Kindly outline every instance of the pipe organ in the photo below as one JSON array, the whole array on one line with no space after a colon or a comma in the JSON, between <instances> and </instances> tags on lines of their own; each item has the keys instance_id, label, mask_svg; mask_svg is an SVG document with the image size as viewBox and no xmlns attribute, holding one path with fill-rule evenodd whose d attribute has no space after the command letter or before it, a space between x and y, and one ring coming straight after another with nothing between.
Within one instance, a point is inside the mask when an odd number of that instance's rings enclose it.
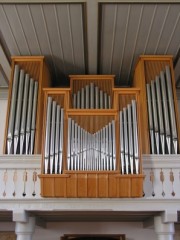
<instances>
[{"instance_id":1,"label":"pipe organ","mask_svg":"<svg viewBox=\"0 0 180 240\"><path fill-rule=\"evenodd\" d=\"M4 154L42 154L41 172L39 176L41 183L41 197L67 197L71 198L80 197L87 198L105 197L109 198L132 197L141 197L143 193L143 183L142 154L177 154L179 150L179 128L177 104L175 97L175 87L171 56L141 56L136 66L132 88L122 88L114 87L114 75L70 75L70 88L50 88L50 78L43 58L39 57L32 58L14 57L12 63L12 69L4 145Z\"/></svg>"},{"instance_id":2,"label":"pipe organ","mask_svg":"<svg viewBox=\"0 0 180 240\"><path fill-rule=\"evenodd\" d=\"M126 88L122 89L118 88L114 88L114 75L70 75L70 88L48 88L44 89L44 104L43 131L42 174L40 175L41 183L41 194L45 197L138 197L142 196L142 187L144 176L142 172L140 131L139 102L139 89L135 88ZM97 103L101 102L107 107L97 108ZM57 111L58 105L63 111L63 115ZM57 147L56 143L57 139L56 136L59 136L59 143ZM108 96L106 101L102 96ZM90 89L86 95L86 88ZM109 101L109 106L104 103ZM59 116L63 116L61 120Z\"/></svg>"}]
</instances>

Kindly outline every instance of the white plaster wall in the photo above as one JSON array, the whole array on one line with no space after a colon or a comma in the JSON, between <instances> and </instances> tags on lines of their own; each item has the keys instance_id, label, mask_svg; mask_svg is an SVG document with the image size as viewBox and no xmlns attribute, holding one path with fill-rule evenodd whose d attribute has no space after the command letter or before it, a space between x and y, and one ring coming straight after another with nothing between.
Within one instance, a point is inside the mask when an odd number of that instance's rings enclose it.
<instances>
[{"instance_id":1,"label":"white plaster wall","mask_svg":"<svg viewBox=\"0 0 180 240\"><path fill-rule=\"evenodd\" d=\"M7 100L0 100L0 154L4 153L3 152L4 137L5 127L6 118L7 106Z\"/></svg>"},{"instance_id":2,"label":"white plaster wall","mask_svg":"<svg viewBox=\"0 0 180 240\"><path fill-rule=\"evenodd\" d=\"M125 223L117 222L71 222L65 223L59 222L61 223L48 223L47 225L47 229L44 229L36 228L35 233L33 237L33 240L60 240L60 237L64 235L65 234L115 234L126 234L126 240L155 240L156 238L156 234L154 233L154 229L144 229L142 225L142 223L137 223L129 222Z\"/></svg>"},{"instance_id":3,"label":"white plaster wall","mask_svg":"<svg viewBox=\"0 0 180 240\"><path fill-rule=\"evenodd\" d=\"M60 240L60 237L64 235L65 234L94 234L92 233L99 234L125 234L126 236L126 240L153 240L157 239L157 237L155 233L153 228L151 229L143 228L143 227L142 223L136 222L138 223L128 222L125 223L119 222L67 222L61 222L57 223L47 223L47 227L45 229L40 227L36 226L34 235L33 236L32 240ZM10 223L0 222L0 232L5 231L14 231L15 227L15 223L14 222ZM179 240L180 238L180 230L178 226L177 225L176 233L174 237L174 240Z\"/></svg>"}]
</instances>

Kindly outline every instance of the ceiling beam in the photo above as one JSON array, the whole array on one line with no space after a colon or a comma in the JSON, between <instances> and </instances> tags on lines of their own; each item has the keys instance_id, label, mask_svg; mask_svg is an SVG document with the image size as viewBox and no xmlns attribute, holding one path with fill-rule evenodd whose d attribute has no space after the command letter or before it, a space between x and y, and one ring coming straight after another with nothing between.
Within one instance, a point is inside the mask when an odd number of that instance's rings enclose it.
<instances>
[{"instance_id":1,"label":"ceiling beam","mask_svg":"<svg viewBox=\"0 0 180 240\"><path fill-rule=\"evenodd\" d=\"M0 3L85 3L89 1L90 0L0 0ZM98 3L171 3L180 3L180 0L170 0L172 1L166 0L91 0L92 2L95 1Z\"/></svg>"},{"instance_id":2,"label":"ceiling beam","mask_svg":"<svg viewBox=\"0 0 180 240\"><path fill-rule=\"evenodd\" d=\"M98 1L96 0L87 0L86 3L87 22L87 46L88 70L88 74L97 74L97 66L98 48Z\"/></svg>"}]
</instances>

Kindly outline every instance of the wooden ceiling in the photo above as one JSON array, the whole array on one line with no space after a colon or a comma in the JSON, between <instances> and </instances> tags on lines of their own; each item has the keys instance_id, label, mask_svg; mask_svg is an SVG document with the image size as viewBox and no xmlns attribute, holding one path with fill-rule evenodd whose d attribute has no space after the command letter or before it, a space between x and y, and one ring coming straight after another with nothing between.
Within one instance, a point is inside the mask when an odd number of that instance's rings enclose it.
<instances>
[{"instance_id":1,"label":"wooden ceiling","mask_svg":"<svg viewBox=\"0 0 180 240\"><path fill-rule=\"evenodd\" d=\"M36 1L37 0L30 1L20 0L12 1L9 0L5 1L0 1L0 42L9 60L12 55L43 55L46 57L52 76L54 86L67 86L69 82L68 74L116 74L116 85L130 85L132 80L134 67L139 55L144 54L170 54L174 56L175 64L179 58L180 38L180 1L121 1L85 0L65 1L61 0L51 1L44 0ZM0 86L5 84L3 81Z\"/></svg>"}]
</instances>

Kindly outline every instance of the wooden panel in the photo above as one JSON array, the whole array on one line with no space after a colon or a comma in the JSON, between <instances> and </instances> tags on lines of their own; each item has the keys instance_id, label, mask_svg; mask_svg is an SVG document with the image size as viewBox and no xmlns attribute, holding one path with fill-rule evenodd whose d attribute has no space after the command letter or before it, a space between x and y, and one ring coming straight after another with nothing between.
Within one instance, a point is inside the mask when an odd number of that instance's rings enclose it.
<instances>
[{"instance_id":1,"label":"wooden panel","mask_svg":"<svg viewBox=\"0 0 180 240\"><path fill-rule=\"evenodd\" d=\"M66 197L66 187L67 189L66 183L66 179L68 178L64 177L56 177L54 178L55 190L55 197Z\"/></svg>"},{"instance_id":2,"label":"wooden panel","mask_svg":"<svg viewBox=\"0 0 180 240\"><path fill-rule=\"evenodd\" d=\"M66 189L67 197L77 197L77 174L70 174L70 176L71 177L67 178L66 185L67 188Z\"/></svg>"},{"instance_id":3,"label":"wooden panel","mask_svg":"<svg viewBox=\"0 0 180 240\"><path fill-rule=\"evenodd\" d=\"M122 177L117 179L119 187L118 185L118 197L131 197L131 181L130 177L126 176L127 177Z\"/></svg>"},{"instance_id":4,"label":"wooden panel","mask_svg":"<svg viewBox=\"0 0 180 240\"><path fill-rule=\"evenodd\" d=\"M78 176L77 183L77 196L80 197L87 197L87 193L88 189L87 184L87 174L85 173L81 173L83 174L78 173L77 176Z\"/></svg>"},{"instance_id":5,"label":"wooden panel","mask_svg":"<svg viewBox=\"0 0 180 240\"><path fill-rule=\"evenodd\" d=\"M138 176L136 177L132 177L131 182L131 196L133 197L137 197L141 196L142 198L143 192L143 178L142 176Z\"/></svg>"},{"instance_id":6,"label":"wooden panel","mask_svg":"<svg viewBox=\"0 0 180 240\"><path fill-rule=\"evenodd\" d=\"M98 197L108 197L108 174L104 173L100 174L98 174Z\"/></svg>"},{"instance_id":7,"label":"wooden panel","mask_svg":"<svg viewBox=\"0 0 180 240\"><path fill-rule=\"evenodd\" d=\"M95 173L88 173L87 179L88 181L88 197L95 197L93 198L97 197L97 174Z\"/></svg>"},{"instance_id":8,"label":"wooden panel","mask_svg":"<svg viewBox=\"0 0 180 240\"><path fill-rule=\"evenodd\" d=\"M41 196L44 197L55 197L55 193L54 188L55 184L54 181L54 177L46 176L47 177L40 176L41 180Z\"/></svg>"},{"instance_id":9,"label":"wooden panel","mask_svg":"<svg viewBox=\"0 0 180 240\"><path fill-rule=\"evenodd\" d=\"M118 196L117 193L117 178L113 175L115 174L110 174L109 177L108 181L109 179L108 187L109 185L108 194L108 195L110 198L114 198Z\"/></svg>"},{"instance_id":10,"label":"wooden panel","mask_svg":"<svg viewBox=\"0 0 180 240\"><path fill-rule=\"evenodd\" d=\"M66 174L58 175L47 175L43 174L39 175L41 182L41 196L46 197L67 197L72 198L81 197L98 198L96 197L113 198L119 198L142 197L144 175L123 175L116 173L118 172L112 173L107 173L103 172L103 173L98 172L94 173L90 171L83 173L84 172L79 173L74 171L74 174L68 170Z\"/></svg>"}]
</instances>

